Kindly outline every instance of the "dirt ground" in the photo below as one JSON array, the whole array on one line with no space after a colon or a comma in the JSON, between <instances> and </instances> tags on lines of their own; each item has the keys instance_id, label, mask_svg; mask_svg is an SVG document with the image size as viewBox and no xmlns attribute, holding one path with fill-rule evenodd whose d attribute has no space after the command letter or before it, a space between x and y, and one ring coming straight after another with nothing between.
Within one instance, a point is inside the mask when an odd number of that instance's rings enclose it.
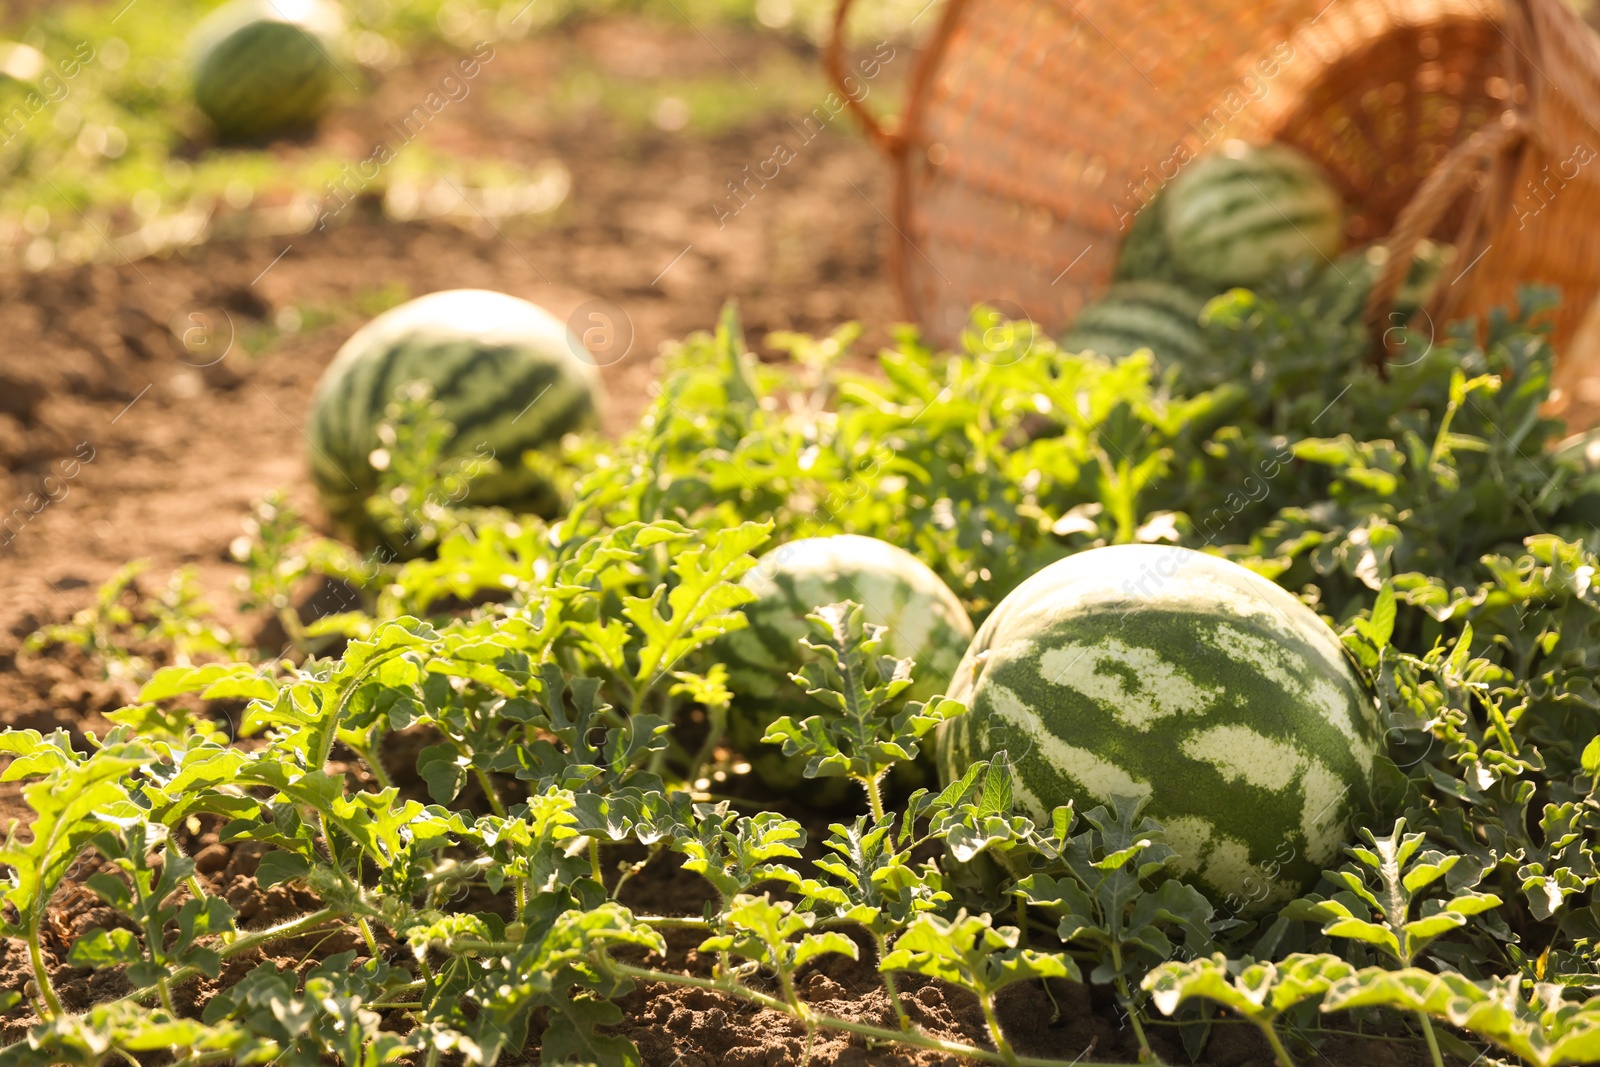
<instances>
[{"instance_id":1,"label":"dirt ground","mask_svg":"<svg viewBox=\"0 0 1600 1067\"><path fill-rule=\"evenodd\" d=\"M862 347L871 351L898 310L879 265L886 242L887 170L864 140L835 126L820 136L737 216L720 223L709 203L792 132L787 115L771 114L713 136L633 126L594 108L551 120L545 112L492 106L508 94L536 94L574 65L689 75L738 58L742 72L759 79L767 62L782 63L789 46L752 35L608 22L502 47L477 89L427 131L439 149L533 164L555 157L572 172L572 196L553 220L537 224L396 224L359 209L349 223L312 235L211 244L170 258L0 278L0 726L105 731L103 717L127 696L76 652L22 657L20 639L41 624L69 618L124 561L147 558L156 581L180 565L194 565L210 597L227 614L236 570L225 554L253 502L278 487L315 517L301 428L320 371L363 317L356 309L376 291L487 287L530 298L564 317L597 296L624 310L634 336L629 354L603 370L612 400L606 430L620 433L647 405L661 343L711 325L724 298L737 296L752 340L776 329L823 331L851 318L873 325ZM706 991L641 986L625 1000L626 1031L653 1066L800 1063L806 1038L786 1020ZM1010 989L1003 1016L1022 1053L1132 1061L1137 1046L1100 993L1065 985ZM253 924L292 914L309 903L298 889L255 886L256 853L220 845L208 823L185 840L204 878ZM392 74L380 90L317 136L358 147L381 135L384 122L437 82L452 57L442 53ZM889 1009L871 964L843 962L806 977L805 996L829 1014L883 1022ZM200 368L175 344L167 323L188 306L224 307L233 319L234 346L220 362ZM977 1007L939 984L908 984L910 1011L928 1033L969 1042L983 1040ZM665 860L631 883L624 902L666 913L697 911L706 888ZM812 1062L835 1065L952 1063L943 1054L866 1047L858 1037L819 1036ZM46 947L59 960L74 937L108 918L85 889L64 890ZM1364 1041L1333 1044L1305 1063L1416 1064L1410 1046ZM1208 1054L1215 1067L1268 1067L1267 1048L1239 1027L1222 1026ZM118 976L61 968L59 986L71 1008L125 991ZM286 333L284 310L329 309L322 324ZM702 969L691 940L678 939L667 966ZM0 985L26 979L21 952L0 957ZM25 1011L0 1019L0 1038L15 1039L29 1022ZM275 950L292 966L313 949L310 939ZM1169 1063L1183 1058L1175 1041L1156 1035ZM324 941L319 955L356 947ZM267 338L255 356L245 341Z\"/></svg>"}]
</instances>

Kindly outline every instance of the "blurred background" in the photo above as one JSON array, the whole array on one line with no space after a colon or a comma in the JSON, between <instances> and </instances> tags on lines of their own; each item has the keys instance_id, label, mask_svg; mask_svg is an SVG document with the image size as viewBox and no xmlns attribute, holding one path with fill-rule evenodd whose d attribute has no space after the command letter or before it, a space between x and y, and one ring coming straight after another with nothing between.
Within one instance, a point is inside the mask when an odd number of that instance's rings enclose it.
<instances>
[{"instance_id":1,"label":"blurred background","mask_svg":"<svg viewBox=\"0 0 1600 1067\"><path fill-rule=\"evenodd\" d=\"M894 234L892 172L822 72L822 49L835 13L830 0L346 0L319 120L285 131L228 131L197 104L192 77L204 24L220 5L206 0L6 0L0 16L0 666L9 666L17 637L79 608L125 560L147 558L155 575L189 564L205 589L226 589L233 577L226 550L255 501L281 486L304 513L316 515L302 430L313 388L332 355L362 322L413 297L440 289L483 286L530 299L570 323L594 354L609 391L608 431L631 426L646 405L661 344L712 324L725 300L737 297L751 342L763 351L770 331L828 332L847 319L865 324L858 353L874 352L903 311L883 265ZM880 116L900 110L919 46L940 20L940 0L860 0L850 19L845 60L859 99ZM64 671L54 694L18 687L19 726L34 707L89 702L85 682ZM259 0L287 12L309 0Z\"/></svg>"},{"instance_id":2,"label":"blurred background","mask_svg":"<svg viewBox=\"0 0 1600 1067\"><path fill-rule=\"evenodd\" d=\"M753 343L775 329L828 331L849 318L871 324L863 351L873 351L898 309L880 268L889 208L888 172L822 74L819 49L833 15L831 0L510 0L359 0L343 5L346 22L326 112L312 128L227 139L196 105L191 82L195 29L217 5L199 0L7 0L0 21L0 586L1 653L40 621L69 614L124 560L149 557L153 574L191 563L211 588L227 587L225 549L251 504L280 485L313 514L301 428L316 379L349 333L376 313L434 289L485 286L532 300L573 323L596 352L610 392L609 429L629 426L643 408L661 342L710 326L725 299L737 297ZM938 18L923 0L870 0L852 17L851 63L871 62L861 94L882 112L898 106L918 35Z\"/></svg>"}]
</instances>

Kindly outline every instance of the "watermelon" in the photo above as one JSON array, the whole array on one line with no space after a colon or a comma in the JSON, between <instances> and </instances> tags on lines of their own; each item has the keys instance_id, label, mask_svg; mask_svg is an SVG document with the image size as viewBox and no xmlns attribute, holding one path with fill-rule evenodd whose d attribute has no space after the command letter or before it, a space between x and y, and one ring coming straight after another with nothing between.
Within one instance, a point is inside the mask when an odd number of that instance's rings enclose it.
<instances>
[{"instance_id":1,"label":"watermelon","mask_svg":"<svg viewBox=\"0 0 1600 1067\"><path fill-rule=\"evenodd\" d=\"M226 140L256 139L310 126L326 111L341 75L336 63L343 20L338 7L324 0L232 0L208 16L195 31L191 44L194 101Z\"/></svg>"},{"instance_id":2,"label":"watermelon","mask_svg":"<svg viewBox=\"0 0 1600 1067\"><path fill-rule=\"evenodd\" d=\"M1062 338L1061 347L1072 352L1091 350L1117 359L1143 348L1150 348L1163 365L1192 363L1203 358L1206 350L1205 336L1197 321L1207 301L1178 285L1160 281L1149 280L1115 283L1101 299L1086 306L1078 315L1071 330Z\"/></svg>"},{"instance_id":3,"label":"watermelon","mask_svg":"<svg viewBox=\"0 0 1600 1067\"><path fill-rule=\"evenodd\" d=\"M581 357L582 345L564 324L536 305L505 294L483 290L450 290L426 295L382 313L351 336L326 370L313 397L307 428L313 479L328 515L361 544L375 541L364 505L380 480L368 457L380 446L378 427L397 390L410 382L426 381L454 433L443 458L465 460L492 455L502 469L472 482L466 503L500 505L548 514L559 504L551 485L520 462L524 452L553 447L567 433L597 426L602 396L596 367Z\"/></svg>"},{"instance_id":4,"label":"watermelon","mask_svg":"<svg viewBox=\"0 0 1600 1067\"><path fill-rule=\"evenodd\" d=\"M1259 285L1287 265L1306 260L1321 265L1338 253L1344 231L1344 207L1337 191L1312 160L1285 145L1250 146L1234 141L1224 154L1205 157L1180 174L1167 189L1162 217L1174 257L1180 269L1212 289Z\"/></svg>"},{"instance_id":5,"label":"watermelon","mask_svg":"<svg viewBox=\"0 0 1600 1067\"><path fill-rule=\"evenodd\" d=\"M1136 214L1122 241L1113 275L1113 282L1154 280L1183 284L1186 280L1177 265L1166 232L1164 219L1165 197L1159 194Z\"/></svg>"},{"instance_id":6,"label":"watermelon","mask_svg":"<svg viewBox=\"0 0 1600 1067\"><path fill-rule=\"evenodd\" d=\"M827 710L787 677L815 655L799 643L811 633L804 618L820 606L850 600L863 605L866 623L887 627L880 653L917 661L906 700L924 701L945 691L974 631L959 599L931 569L905 550L872 537L836 535L792 541L767 552L741 583L757 597L744 608L749 625L722 638L715 650L729 670L729 688L736 694L729 716L729 740L768 787L783 794L803 790L807 800L819 806L840 802L855 788L844 778L804 779L805 759L783 756L780 747L760 742L768 725L784 714L802 718Z\"/></svg>"},{"instance_id":7,"label":"watermelon","mask_svg":"<svg viewBox=\"0 0 1600 1067\"><path fill-rule=\"evenodd\" d=\"M1340 854L1352 819L1368 800L1383 737L1375 706L1346 661L1339 639L1310 609L1275 584L1228 560L1178 547L1126 544L1078 553L1037 572L1004 599L981 628L959 668L949 695L971 709L941 726L936 746L940 777L956 781L973 762L1007 752L1019 806L1036 820L1069 801L1082 812L1116 795L1148 797L1147 813L1165 826L1174 870L1220 906L1237 914L1259 913L1301 895Z\"/></svg>"}]
</instances>

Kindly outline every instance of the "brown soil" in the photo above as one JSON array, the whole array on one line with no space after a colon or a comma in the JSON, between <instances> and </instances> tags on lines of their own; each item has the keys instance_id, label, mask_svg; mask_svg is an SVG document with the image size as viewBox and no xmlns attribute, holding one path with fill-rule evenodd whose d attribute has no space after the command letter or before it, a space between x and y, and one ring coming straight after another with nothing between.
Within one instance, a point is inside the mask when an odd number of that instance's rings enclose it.
<instances>
[{"instance_id":1,"label":"brown soil","mask_svg":"<svg viewBox=\"0 0 1600 1067\"><path fill-rule=\"evenodd\" d=\"M622 431L647 404L660 344L711 324L725 298L738 297L752 340L773 329L826 330L852 317L873 325L863 347L871 350L897 311L879 262L886 241L887 173L871 147L837 123L814 141L738 216L720 227L708 203L794 131L780 115L713 137L630 128L597 110L556 117L491 104L520 93L533 98L574 64L683 74L718 68L731 53L747 73L784 58L787 46L749 34L666 29L640 22L606 22L499 49L474 91L427 131L441 149L533 165L554 156L572 170L573 195L554 221L539 225L394 224L354 207L346 224L312 235L211 244L171 258L0 278L0 645L0 726L105 732L103 715L131 696L128 683L105 680L100 666L74 650L22 656L21 637L90 603L95 587L129 558L151 559L149 589L175 567L191 564L227 619L237 570L224 555L253 502L279 486L314 516L300 427L319 372L362 318L352 309L366 293L399 283L410 296L442 288L489 287L525 296L564 316L595 295L624 308L636 335L630 355L603 370L612 398L607 431ZM807 1036L790 1020L710 992L644 984L624 999L625 1031L659 1067L801 1063ZM1132 1061L1138 1046L1099 991L1063 984L1011 988L1002 1015L1021 1053ZM252 928L291 916L313 903L303 890L255 886L256 852L217 844L213 826L184 839L211 891L224 895ZM441 53L393 74L378 91L318 136L359 150L441 78L452 57ZM820 1013L879 1023L892 1018L869 951L858 964L838 959L803 977L801 991ZM934 983L906 981L908 1009L925 1032L955 1041L983 1042L981 1013L964 995ZM220 363L200 369L181 359L166 324L188 305L223 307L234 317L234 347ZM627 888L625 902L657 912L696 912L707 887L669 861L659 861ZM96 866L85 860L59 899L46 949L58 961L76 936L113 918L80 883ZM952 1063L940 1053L868 1045L845 1034L821 1033L811 1054L817 1065ZM72 1009L127 991L120 975L60 967L57 984ZM1207 1061L1219 1067L1268 1067L1267 1048L1241 1027L1220 1027ZM1420 1064L1411 1047L1364 1041L1328 1045L1314 1063ZM331 323L278 338L252 358L244 340L264 333L284 307L338 308ZM356 946L354 939L306 940L273 948L283 967ZM13 943L0 959L0 987L19 989L28 977L24 952ZM677 937L663 966L708 974L691 937ZM0 1019L0 1039L15 1040L32 1021L24 1008ZM180 1009L204 1000L210 984L179 990ZM1162 1057L1178 1063L1183 1051L1157 1032ZM238 977L259 959L232 960L223 980ZM13 786L0 800L13 815L21 809Z\"/></svg>"}]
</instances>

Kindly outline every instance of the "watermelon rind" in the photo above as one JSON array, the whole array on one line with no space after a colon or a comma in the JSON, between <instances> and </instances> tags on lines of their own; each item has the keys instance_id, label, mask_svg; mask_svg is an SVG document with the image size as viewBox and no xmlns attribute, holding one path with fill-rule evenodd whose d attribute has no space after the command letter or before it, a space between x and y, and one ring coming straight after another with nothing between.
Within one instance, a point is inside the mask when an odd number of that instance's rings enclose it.
<instances>
[{"instance_id":1,"label":"watermelon rind","mask_svg":"<svg viewBox=\"0 0 1600 1067\"><path fill-rule=\"evenodd\" d=\"M1226 152L1205 157L1181 173L1165 190L1163 220L1174 258L1181 270L1218 292L1229 287L1258 285L1289 265L1304 261L1324 266L1337 254L1343 241L1345 210L1338 192L1316 163L1295 149L1279 144L1255 146L1232 142Z\"/></svg>"},{"instance_id":2,"label":"watermelon rind","mask_svg":"<svg viewBox=\"0 0 1600 1067\"><path fill-rule=\"evenodd\" d=\"M603 394L596 367L581 357L582 345L562 322L537 305L503 293L486 290L446 290L418 298L378 315L349 338L326 370L313 397L307 429L312 477L324 506L336 525L363 546L375 541L364 504L380 482L369 456L381 445L377 431L397 390L413 382L428 382L438 409L455 431L442 456L445 460L493 456L501 469L472 481L464 504L504 506L547 515L559 503L549 482L521 462L525 452L556 447L564 435L598 426Z\"/></svg>"},{"instance_id":3,"label":"watermelon rind","mask_svg":"<svg viewBox=\"0 0 1600 1067\"><path fill-rule=\"evenodd\" d=\"M343 20L338 8L325 0L233 0L212 13L196 29L189 44L194 101L226 141L252 140L310 127L328 110L339 78L338 59Z\"/></svg>"},{"instance_id":4,"label":"watermelon rind","mask_svg":"<svg viewBox=\"0 0 1600 1067\"><path fill-rule=\"evenodd\" d=\"M756 598L743 608L749 625L722 638L713 651L729 670L729 689L736 695L729 716L729 742L751 763L754 773L769 788L782 794L799 793L813 806L829 806L849 796L854 787L843 778L804 779L805 759L783 756L780 747L760 742L768 725L784 714L801 719L827 710L788 677L816 655L799 642L811 634L805 618L819 607L847 600L863 605L865 622L887 628L879 653L917 661L906 700L925 701L946 691L974 630L961 602L932 569L905 550L876 538L842 534L791 541L764 554L741 582Z\"/></svg>"},{"instance_id":5,"label":"watermelon rind","mask_svg":"<svg viewBox=\"0 0 1600 1067\"><path fill-rule=\"evenodd\" d=\"M1367 806L1383 737L1374 703L1357 679L1335 634L1311 610L1283 589L1229 560L1173 546L1127 545L1081 552L1039 571L1006 597L985 622L958 669L949 695L971 709L941 726L936 744L940 776L946 783L957 780L973 762L1007 753L1019 805L1041 821L1059 804L1086 810L1120 795L1149 798L1147 813L1165 826L1166 841L1177 853L1170 868L1232 914L1255 915L1297 897L1341 854L1352 820Z\"/></svg>"},{"instance_id":6,"label":"watermelon rind","mask_svg":"<svg viewBox=\"0 0 1600 1067\"><path fill-rule=\"evenodd\" d=\"M1161 281L1145 280L1115 283L1102 298L1083 307L1061 342L1062 349L1073 352L1093 351L1112 358L1121 358L1148 347L1161 363L1192 363L1204 357L1207 343L1199 319L1207 300L1179 285Z\"/></svg>"}]
</instances>

